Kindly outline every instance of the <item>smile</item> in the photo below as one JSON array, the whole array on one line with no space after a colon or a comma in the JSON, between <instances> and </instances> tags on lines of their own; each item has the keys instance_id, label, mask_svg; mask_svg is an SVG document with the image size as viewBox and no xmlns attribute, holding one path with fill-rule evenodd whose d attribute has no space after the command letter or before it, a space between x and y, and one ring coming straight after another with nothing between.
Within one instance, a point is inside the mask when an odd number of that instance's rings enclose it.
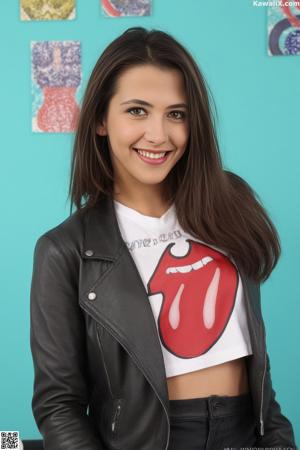
<instances>
[{"instance_id":1,"label":"smile","mask_svg":"<svg viewBox=\"0 0 300 450\"><path fill-rule=\"evenodd\" d=\"M156 158L158 159L164 157L166 154L167 153L171 151L164 151L160 152L156 151L145 150L134 148L134 150L143 156L150 158Z\"/></svg>"},{"instance_id":2,"label":"smile","mask_svg":"<svg viewBox=\"0 0 300 450\"><path fill-rule=\"evenodd\" d=\"M133 149L141 160L148 164L157 165L164 163L168 158L168 157L171 152L172 151L156 152L142 150L135 148L133 148Z\"/></svg>"}]
</instances>

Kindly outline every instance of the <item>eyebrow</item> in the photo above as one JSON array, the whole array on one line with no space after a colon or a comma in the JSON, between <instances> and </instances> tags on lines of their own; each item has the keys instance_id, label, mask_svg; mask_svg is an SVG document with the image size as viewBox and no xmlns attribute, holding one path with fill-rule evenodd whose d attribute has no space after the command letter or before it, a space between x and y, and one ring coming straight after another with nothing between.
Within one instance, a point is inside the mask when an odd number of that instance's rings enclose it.
<instances>
[{"instance_id":1,"label":"eyebrow","mask_svg":"<svg viewBox=\"0 0 300 450\"><path fill-rule=\"evenodd\" d=\"M146 106L153 107L153 105L143 100L139 99L131 99L127 101L121 103L121 105L130 103L134 103ZM187 104L183 103L176 103L178 104L174 104L167 107L166 109L182 107L187 108Z\"/></svg>"}]
</instances>

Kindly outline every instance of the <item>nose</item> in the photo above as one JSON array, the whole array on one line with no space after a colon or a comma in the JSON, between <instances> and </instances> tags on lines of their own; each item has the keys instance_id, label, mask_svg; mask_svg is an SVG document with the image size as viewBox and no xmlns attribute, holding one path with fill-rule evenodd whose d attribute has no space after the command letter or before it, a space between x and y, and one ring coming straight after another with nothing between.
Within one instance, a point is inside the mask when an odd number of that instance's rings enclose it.
<instances>
[{"instance_id":1,"label":"nose","mask_svg":"<svg viewBox=\"0 0 300 450\"><path fill-rule=\"evenodd\" d=\"M163 143L168 140L167 139L167 134L165 126L163 119L162 119L158 117L154 118L154 117L150 119L152 120L147 121L147 127L144 136L146 140L154 144L158 145Z\"/></svg>"}]
</instances>

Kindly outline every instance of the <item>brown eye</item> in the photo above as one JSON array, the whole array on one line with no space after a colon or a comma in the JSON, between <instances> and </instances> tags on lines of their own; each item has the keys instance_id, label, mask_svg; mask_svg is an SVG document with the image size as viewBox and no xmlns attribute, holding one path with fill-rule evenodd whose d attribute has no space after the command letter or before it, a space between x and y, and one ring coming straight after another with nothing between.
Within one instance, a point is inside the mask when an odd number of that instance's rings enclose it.
<instances>
[{"instance_id":1,"label":"brown eye","mask_svg":"<svg viewBox=\"0 0 300 450\"><path fill-rule=\"evenodd\" d=\"M131 108L126 111L127 112L129 112L131 114L132 111L144 111L144 110L143 108L135 107L136 108ZM131 115L139 116L142 114L133 114Z\"/></svg>"},{"instance_id":2,"label":"brown eye","mask_svg":"<svg viewBox=\"0 0 300 450\"><path fill-rule=\"evenodd\" d=\"M179 112L180 116L178 117L179 116L175 117L173 117L177 120L180 119L184 119L186 117L186 113L183 111L172 111L172 113L178 114Z\"/></svg>"}]
</instances>

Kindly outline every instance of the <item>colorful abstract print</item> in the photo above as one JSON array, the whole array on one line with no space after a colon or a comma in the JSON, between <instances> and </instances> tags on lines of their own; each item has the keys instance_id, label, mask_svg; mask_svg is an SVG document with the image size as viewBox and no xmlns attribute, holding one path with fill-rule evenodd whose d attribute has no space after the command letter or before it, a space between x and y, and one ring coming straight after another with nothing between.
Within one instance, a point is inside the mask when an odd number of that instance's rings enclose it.
<instances>
[{"instance_id":1,"label":"colorful abstract print","mask_svg":"<svg viewBox=\"0 0 300 450\"><path fill-rule=\"evenodd\" d=\"M102 0L102 12L104 16L109 17L132 16L146 16L150 15L151 0Z\"/></svg>"},{"instance_id":2,"label":"colorful abstract print","mask_svg":"<svg viewBox=\"0 0 300 450\"><path fill-rule=\"evenodd\" d=\"M21 20L70 20L75 18L75 0L20 0L20 10Z\"/></svg>"},{"instance_id":3,"label":"colorful abstract print","mask_svg":"<svg viewBox=\"0 0 300 450\"><path fill-rule=\"evenodd\" d=\"M284 6L284 1L282 6L268 6L268 53L270 56L277 55L300 55L300 7L296 4L293 6Z\"/></svg>"},{"instance_id":4,"label":"colorful abstract print","mask_svg":"<svg viewBox=\"0 0 300 450\"><path fill-rule=\"evenodd\" d=\"M75 98L76 91L81 82L81 49L79 41L31 41L32 70L33 115L32 120L32 130L40 132L71 132L75 130L77 118L79 113L79 108Z\"/></svg>"}]
</instances>

